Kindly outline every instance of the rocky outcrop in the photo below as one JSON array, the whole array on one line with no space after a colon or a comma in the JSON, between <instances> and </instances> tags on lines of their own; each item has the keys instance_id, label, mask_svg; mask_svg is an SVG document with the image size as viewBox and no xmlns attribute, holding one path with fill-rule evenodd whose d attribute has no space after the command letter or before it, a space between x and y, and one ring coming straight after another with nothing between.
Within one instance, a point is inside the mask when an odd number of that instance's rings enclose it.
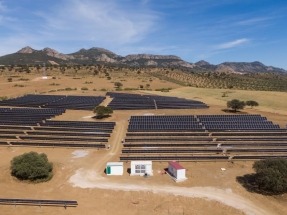
<instances>
[{"instance_id":1,"label":"rocky outcrop","mask_svg":"<svg viewBox=\"0 0 287 215\"><path fill-rule=\"evenodd\" d=\"M109 63L116 63L117 61L118 60L109 57L105 54L102 54L95 58L96 60L97 61Z\"/></svg>"},{"instance_id":2,"label":"rocky outcrop","mask_svg":"<svg viewBox=\"0 0 287 215\"><path fill-rule=\"evenodd\" d=\"M40 50L49 56L64 60L74 59L74 57L72 56L67 55L60 53L57 51L53 49L49 48L45 48L42 50Z\"/></svg>"},{"instance_id":3,"label":"rocky outcrop","mask_svg":"<svg viewBox=\"0 0 287 215\"><path fill-rule=\"evenodd\" d=\"M145 59L146 60L180 60L182 59L178 57L173 55L158 55L142 54L135 54L133 55L128 55L122 60L123 62L139 60Z\"/></svg>"},{"instance_id":4,"label":"rocky outcrop","mask_svg":"<svg viewBox=\"0 0 287 215\"><path fill-rule=\"evenodd\" d=\"M27 46L21 49L17 52L16 53L26 54L30 54L34 52L35 50L30 47L31 46Z\"/></svg>"},{"instance_id":5,"label":"rocky outcrop","mask_svg":"<svg viewBox=\"0 0 287 215\"><path fill-rule=\"evenodd\" d=\"M196 66L207 66L212 65L206 61L202 60L195 63Z\"/></svg>"}]
</instances>

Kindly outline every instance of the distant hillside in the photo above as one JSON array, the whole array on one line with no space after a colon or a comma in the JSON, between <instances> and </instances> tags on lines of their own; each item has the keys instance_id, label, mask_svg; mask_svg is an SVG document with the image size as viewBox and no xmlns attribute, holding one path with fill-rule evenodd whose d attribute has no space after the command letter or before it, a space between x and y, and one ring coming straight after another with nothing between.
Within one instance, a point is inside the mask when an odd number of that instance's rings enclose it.
<instances>
[{"instance_id":1,"label":"distant hillside","mask_svg":"<svg viewBox=\"0 0 287 215\"><path fill-rule=\"evenodd\" d=\"M50 64L55 65L92 65L99 64L120 66L129 67L139 67L146 68L144 67L175 68L181 68L186 69L191 72L208 72L240 74L251 73L271 72L276 73L285 73L286 70L270 66L266 66L259 62L253 62L249 63L245 62L227 62L217 65L213 65L205 61L201 61L194 63L187 62L176 56L170 55L132 54L134 55L128 55L124 57L102 48L98 48L82 49L74 53L68 54L63 54L51 48L45 48L41 50L36 50L30 47L25 47L18 51L18 52L0 57L0 65L41 65L45 63L46 65Z\"/></svg>"}]
</instances>

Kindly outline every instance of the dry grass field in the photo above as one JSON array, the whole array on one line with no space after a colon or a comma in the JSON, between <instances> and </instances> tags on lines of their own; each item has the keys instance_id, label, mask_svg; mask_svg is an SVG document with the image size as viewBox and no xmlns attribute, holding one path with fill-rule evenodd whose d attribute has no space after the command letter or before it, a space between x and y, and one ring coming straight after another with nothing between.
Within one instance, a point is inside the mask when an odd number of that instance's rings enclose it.
<instances>
[{"instance_id":1,"label":"dry grass field","mask_svg":"<svg viewBox=\"0 0 287 215\"><path fill-rule=\"evenodd\" d=\"M154 177L130 177L126 171L122 177L108 177L104 174L105 162L110 161L118 161L121 148L120 140L124 137L128 118L132 115L140 115L149 113L160 114L223 114L222 110L226 105L226 101L235 98L246 100L257 100L261 106L251 109L247 107L244 111L248 113L259 113L283 127L287 125L287 93L250 91L229 90L226 97L222 97L222 93L228 90L218 89L205 89L185 87L142 74L133 77L125 71L110 74L111 80L107 79L104 75L88 75L51 73L48 80L41 79L41 73L32 73L28 74L16 73L12 78L12 83L6 80L12 75L6 74L0 75L0 96L10 98L30 93L84 95L103 95L106 91L115 90L114 83L118 81L122 83L124 88L138 88L142 85L153 90L143 91L147 93L154 93L169 96L175 96L200 100L208 104L211 108L204 110L153 110L131 111L114 111L113 115L104 121L116 121L117 125L110 140L111 150L103 150L91 149L83 150L51 148L5 147L0 147L0 188L1 198L21 198L77 200L79 205L74 208L27 206L0 205L1 214L9 215L20 214L26 215L35 214L49 215L54 214L61 215L96 214L107 215L111 214L140 215L150 214L159 215L163 214L180 215L218 215L231 214L235 215L246 214L284 215L287 210L287 196L265 196L247 191L236 181L236 177L253 172L252 167L253 162L186 162L181 164L187 168L187 181L180 183L176 183L167 176L159 173L168 166L166 162L153 162ZM35 184L18 181L10 176L10 162L13 157L29 151L45 152L54 164L54 176L50 182ZM75 111L71 110L56 118L60 120L78 120L89 121L94 119L87 117L93 115L92 111ZM170 92L162 93L154 90L161 88L173 88ZM125 171L129 167L129 163L125 163ZM65 90L70 87L77 90ZM220 169L226 167L226 172ZM83 90L86 86L87 90Z\"/></svg>"}]
</instances>

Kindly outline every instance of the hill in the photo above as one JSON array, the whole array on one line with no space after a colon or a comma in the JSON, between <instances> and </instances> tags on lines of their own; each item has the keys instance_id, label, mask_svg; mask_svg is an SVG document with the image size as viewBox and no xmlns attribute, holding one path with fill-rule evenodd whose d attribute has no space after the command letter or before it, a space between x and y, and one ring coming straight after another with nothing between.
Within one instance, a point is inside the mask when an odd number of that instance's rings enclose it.
<instances>
[{"instance_id":1,"label":"hill","mask_svg":"<svg viewBox=\"0 0 287 215\"><path fill-rule=\"evenodd\" d=\"M40 65L44 64L61 65L93 65L98 64L119 66L128 67L145 67L149 68L153 67L170 68L180 68L185 69L191 72L205 72L228 73L240 74L264 72L281 73L287 72L286 70L270 66L266 66L260 62L225 62L218 65L213 65L205 61L201 61L194 63L187 62L176 56L172 55L162 55L140 54L136 54L128 55L124 57L116 54L108 50L101 48L80 49L79 51L68 54L63 54L51 48L45 48L41 50L36 50L30 47L25 47L18 51L18 52L0 57L0 65Z\"/></svg>"}]
</instances>

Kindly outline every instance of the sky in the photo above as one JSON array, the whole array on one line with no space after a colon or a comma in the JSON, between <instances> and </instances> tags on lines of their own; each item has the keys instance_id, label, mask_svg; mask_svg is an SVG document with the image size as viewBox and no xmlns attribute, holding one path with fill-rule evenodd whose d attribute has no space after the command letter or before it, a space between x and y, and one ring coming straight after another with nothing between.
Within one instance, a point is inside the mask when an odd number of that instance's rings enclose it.
<instances>
[{"instance_id":1,"label":"sky","mask_svg":"<svg viewBox=\"0 0 287 215\"><path fill-rule=\"evenodd\" d=\"M49 47L66 54L75 52L82 48L102 47L123 56L140 53L151 54L176 55L189 62L195 63L200 60L204 60L214 64L219 64L223 62L248 62L259 61L265 64L287 69L287 0L281 0L0 0L0 56L13 53L26 46L30 46L37 50Z\"/></svg>"}]
</instances>

